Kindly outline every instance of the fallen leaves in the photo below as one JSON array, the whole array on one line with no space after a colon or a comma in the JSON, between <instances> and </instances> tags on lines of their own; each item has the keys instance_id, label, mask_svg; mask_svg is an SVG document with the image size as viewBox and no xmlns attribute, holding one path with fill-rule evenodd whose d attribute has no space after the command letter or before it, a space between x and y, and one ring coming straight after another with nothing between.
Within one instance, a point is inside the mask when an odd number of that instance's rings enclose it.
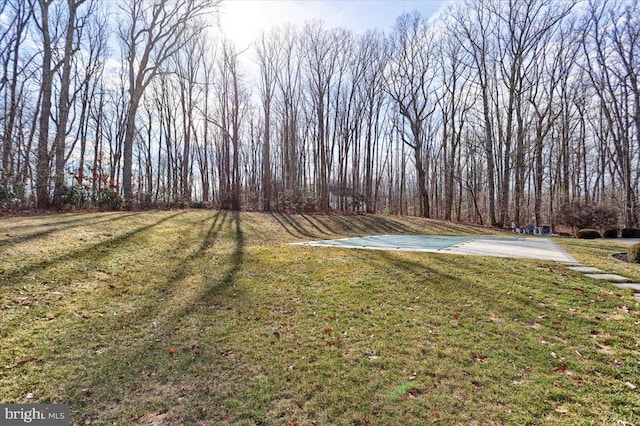
<instances>
[{"instance_id":1,"label":"fallen leaves","mask_svg":"<svg viewBox=\"0 0 640 426\"><path fill-rule=\"evenodd\" d=\"M595 346L597 347L596 351L603 354L608 355L612 355L615 353L614 352L610 346L601 344L596 342Z\"/></svg>"},{"instance_id":2,"label":"fallen leaves","mask_svg":"<svg viewBox=\"0 0 640 426\"><path fill-rule=\"evenodd\" d=\"M168 424L168 420L169 412L163 413L146 413L143 417L139 419L138 424L154 425L164 425Z\"/></svg>"},{"instance_id":3,"label":"fallen leaves","mask_svg":"<svg viewBox=\"0 0 640 426\"><path fill-rule=\"evenodd\" d=\"M485 363L488 357L485 355L479 353L475 353L472 357L472 361L475 363Z\"/></svg>"},{"instance_id":4,"label":"fallen leaves","mask_svg":"<svg viewBox=\"0 0 640 426\"><path fill-rule=\"evenodd\" d=\"M38 359L34 356L32 356L30 357L19 361L15 364L19 367L32 362L36 361Z\"/></svg>"},{"instance_id":5,"label":"fallen leaves","mask_svg":"<svg viewBox=\"0 0 640 426\"><path fill-rule=\"evenodd\" d=\"M47 318L47 321L52 321L56 319L57 318L62 315L62 312L58 312L51 316L52 317Z\"/></svg>"},{"instance_id":6,"label":"fallen leaves","mask_svg":"<svg viewBox=\"0 0 640 426\"><path fill-rule=\"evenodd\" d=\"M102 348L97 348L93 349L94 354L99 355L100 355L108 350L108 348L106 347L100 347Z\"/></svg>"},{"instance_id":7,"label":"fallen leaves","mask_svg":"<svg viewBox=\"0 0 640 426\"><path fill-rule=\"evenodd\" d=\"M224 350L220 352L220 355L224 357L230 357L234 355L235 353L236 352L232 349L227 349L229 350Z\"/></svg>"}]
</instances>

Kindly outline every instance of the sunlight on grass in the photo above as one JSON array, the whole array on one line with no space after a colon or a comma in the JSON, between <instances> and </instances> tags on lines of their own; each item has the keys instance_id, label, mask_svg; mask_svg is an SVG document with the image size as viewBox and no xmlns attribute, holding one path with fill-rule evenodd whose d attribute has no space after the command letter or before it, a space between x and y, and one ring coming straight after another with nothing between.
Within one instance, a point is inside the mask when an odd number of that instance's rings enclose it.
<instances>
[{"instance_id":1,"label":"sunlight on grass","mask_svg":"<svg viewBox=\"0 0 640 426\"><path fill-rule=\"evenodd\" d=\"M371 216L318 216L197 211L114 213L5 218L0 226L0 401L5 402L63 402L70 405L74 421L98 424L361 424L488 423L607 424L640 422L638 307L630 293L590 279L552 262L447 255L289 246L288 242L359 235L410 233L462 235L490 233L485 229L414 218ZM607 253L619 246L570 240L558 242L582 263L640 278L637 265L614 265Z\"/></svg>"}]
</instances>

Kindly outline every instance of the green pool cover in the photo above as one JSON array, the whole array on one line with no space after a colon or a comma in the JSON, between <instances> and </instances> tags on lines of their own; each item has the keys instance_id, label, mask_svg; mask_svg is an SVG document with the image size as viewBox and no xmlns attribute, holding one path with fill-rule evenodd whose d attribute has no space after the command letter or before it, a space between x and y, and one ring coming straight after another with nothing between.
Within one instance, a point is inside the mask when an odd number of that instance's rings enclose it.
<instances>
[{"instance_id":1,"label":"green pool cover","mask_svg":"<svg viewBox=\"0 0 640 426\"><path fill-rule=\"evenodd\" d=\"M310 246L386 250L434 252L488 256L550 260L567 263L576 263L575 259L547 238L533 237L466 236L426 235L378 235L330 240L311 241L297 244Z\"/></svg>"},{"instance_id":2,"label":"green pool cover","mask_svg":"<svg viewBox=\"0 0 640 426\"><path fill-rule=\"evenodd\" d=\"M458 244L473 239L469 237L453 236L433 236L411 235L380 235L373 236L328 240L315 241L309 244L316 246L324 246L350 248L390 249L415 250L438 250Z\"/></svg>"}]
</instances>

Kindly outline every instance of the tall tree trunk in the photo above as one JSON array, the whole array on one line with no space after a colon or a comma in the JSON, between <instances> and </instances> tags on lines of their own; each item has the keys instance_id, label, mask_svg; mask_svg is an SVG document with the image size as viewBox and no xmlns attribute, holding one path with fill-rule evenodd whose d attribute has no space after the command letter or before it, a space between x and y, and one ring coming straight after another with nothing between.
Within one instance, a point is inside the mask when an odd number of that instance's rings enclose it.
<instances>
[{"instance_id":1,"label":"tall tree trunk","mask_svg":"<svg viewBox=\"0 0 640 426\"><path fill-rule=\"evenodd\" d=\"M49 10L52 0L39 0L41 16L40 29L43 43L42 48L43 57L42 61L41 102L37 151L36 168L36 184L37 206L41 209L45 209L49 207L50 201L49 184L51 169L50 169L49 146L49 119L51 111L51 102L53 82L52 57L52 53L51 38L49 28Z\"/></svg>"},{"instance_id":2,"label":"tall tree trunk","mask_svg":"<svg viewBox=\"0 0 640 426\"><path fill-rule=\"evenodd\" d=\"M64 55L62 59L62 73L60 85L60 90L58 106L58 112L57 129L54 140L55 154L55 166L54 193L53 204L58 208L62 207L63 200L62 199L65 185L64 172L66 161L65 149L66 145L67 125L70 107L69 94L70 91L73 48L73 44L76 28L76 18L77 9L85 0L67 0L68 10L68 18L65 35Z\"/></svg>"},{"instance_id":3,"label":"tall tree trunk","mask_svg":"<svg viewBox=\"0 0 640 426\"><path fill-rule=\"evenodd\" d=\"M262 177L261 181L262 209L267 212L271 211L272 184L271 171L271 151L270 142L271 120L271 98L270 91L263 102L264 112L264 133L262 149Z\"/></svg>"},{"instance_id":4,"label":"tall tree trunk","mask_svg":"<svg viewBox=\"0 0 640 426\"><path fill-rule=\"evenodd\" d=\"M132 91L130 105L127 113L125 133L123 148L123 158L122 181L124 196L125 208L130 210L133 206L132 166L133 164L133 144L136 128L136 116L139 105L140 99L142 95L141 91Z\"/></svg>"}]
</instances>

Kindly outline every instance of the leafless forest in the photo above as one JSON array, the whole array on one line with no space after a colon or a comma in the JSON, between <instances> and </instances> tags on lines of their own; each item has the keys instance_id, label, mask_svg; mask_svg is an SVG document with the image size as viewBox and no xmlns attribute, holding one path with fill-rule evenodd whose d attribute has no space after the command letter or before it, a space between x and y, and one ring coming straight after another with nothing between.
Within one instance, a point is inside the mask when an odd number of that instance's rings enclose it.
<instances>
[{"instance_id":1,"label":"leafless forest","mask_svg":"<svg viewBox=\"0 0 640 426\"><path fill-rule=\"evenodd\" d=\"M522 223L552 224L563 205L605 206L617 212L619 226L637 226L640 166L640 7L637 1L501 0L468 0L456 2L440 16L426 20L414 13L400 15L392 31L355 34L343 28L330 28L319 21L271 29L243 51L212 31L221 2L217 0L0 0L0 126L1 138L0 201L3 208L53 209L66 207L132 208L186 206L275 211L349 211L414 215L494 225Z\"/></svg>"}]
</instances>

